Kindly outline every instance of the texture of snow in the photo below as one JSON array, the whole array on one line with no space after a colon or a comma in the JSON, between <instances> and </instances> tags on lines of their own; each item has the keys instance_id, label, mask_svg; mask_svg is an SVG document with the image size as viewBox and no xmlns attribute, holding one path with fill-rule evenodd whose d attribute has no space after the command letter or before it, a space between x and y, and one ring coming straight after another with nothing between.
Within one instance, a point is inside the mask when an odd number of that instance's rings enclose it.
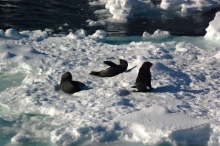
<instances>
[{"instance_id":1,"label":"texture of snow","mask_svg":"<svg viewBox=\"0 0 220 146\"><path fill-rule=\"evenodd\" d=\"M170 33L168 31L156 30L151 36L148 32L144 32L142 36L144 38L154 38L159 39L166 38L170 36Z\"/></svg>"},{"instance_id":2,"label":"texture of snow","mask_svg":"<svg viewBox=\"0 0 220 146\"><path fill-rule=\"evenodd\" d=\"M219 47L209 47L205 50L194 44L193 41L198 42L203 42L205 38L188 38L192 43L185 42L186 38L177 40L162 42L148 42L144 41L118 45L113 45L105 43L106 39L106 32L98 29L93 35L85 36L85 31L81 29L75 33L71 33L65 37L49 37L40 31L24 32L20 32L10 29L5 31L1 31L0 46L0 59L2 63L8 64L16 63L28 72L18 87L9 87L0 93L0 105L6 108L11 114L7 112L0 112L0 122L3 126L0 134L9 134L14 135L11 139L11 143L28 143L34 140L50 139L53 144L59 145L93 145L102 143L111 145L115 142L137 142L154 145L159 144L165 141L172 144L180 144L189 142L192 140L191 136L196 137L196 142L199 144L219 145L220 134L220 111L220 89L219 85L220 71ZM154 63L151 69L152 77L152 86L156 89L151 92L145 93L137 93L130 87L134 85L140 66L146 61ZM108 78L101 78L88 75L92 70L102 70L108 67L102 61L109 60L118 64L120 58L128 61L128 67L127 71L114 77ZM59 85L62 74L67 71L71 72L74 80L82 81L86 86L83 90L74 94L65 94L59 90ZM156 40L162 36L169 36L169 32L159 30L149 37ZM30 70L38 69L38 73L32 73ZM0 72L4 72L2 64ZM7 121L11 125L4 125ZM14 67L8 69L12 71Z\"/></svg>"},{"instance_id":3,"label":"texture of snow","mask_svg":"<svg viewBox=\"0 0 220 146\"><path fill-rule=\"evenodd\" d=\"M113 20L122 21L124 22L125 21L129 18L133 17L133 15L145 13L147 10L148 9L152 7L152 2L148 0L147 1L137 0L97 0L99 1L89 3L92 5L97 5L101 4L106 6L105 7L112 15Z\"/></svg>"},{"instance_id":4,"label":"texture of snow","mask_svg":"<svg viewBox=\"0 0 220 146\"><path fill-rule=\"evenodd\" d=\"M14 136L11 140L12 143L22 143L30 141L29 140L29 138L22 134L18 133L18 134Z\"/></svg>"},{"instance_id":5,"label":"texture of snow","mask_svg":"<svg viewBox=\"0 0 220 146\"><path fill-rule=\"evenodd\" d=\"M95 14L108 16L107 17L109 18L105 21L103 20L93 21L89 22L89 25L92 26L102 25L106 25L107 21L127 22L127 19L135 17L135 15L140 14L146 14L148 9L154 8L152 2L149 0L96 0L98 1L89 2L89 4L93 6L98 5L105 5L105 10L98 10L94 12ZM220 1L218 0L162 0L160 4L160 8L164 10L173 10L180 11L184 14L185 13L200 11L209 11L220 6ZM106 15L106 10L111 14L112 15Z\"/></svg>"},{"instance_id":6,"label":"texture of snow","mask_svg":"<svg viewBox=\"0 0 220 146\"><path fill-rule=\"evenodd\" d=\"M219 41L220 39L220 24L219 26L220 22L220 12L219 12L217 13L216 14L216 15L213 21L210 22L209 25L206 29L207 32L205 36L204 35L205 39L210 39L214 40L212 39Z\"/></svg>"},{"instance_id":7,"label":"texture of snow","mask_svg":"<svg viewBox=\"0 0 220 146\"><path fill-rule=\"evenodd\" d=\"M198 11L208 11L218 6L220 2L217 0L162 0L162 1L160 5L161 8L167 10L181 10L181 12L185 12Z\"/></svg>"},{"instance_id":8,"label":"texture of snow","mask_svg":"<svg viewBox=\"0 0 220 146\"><path fill-rule=\"evenodd\" d=\"M166 108L159 106L154 106L153 104L153 106L147 109L143 109L139 111L128 114L127 115L116 118L116 121L121 122L123 127L127 127L129 128L125 130L126 134L125 139L127 140L141 142L145 143L152 144L156 143L162 139L168 137L173 131L177 131L183 129L187 129L191 128L196 127L199 125L203 125L208 123L208 120L204 120L198 119L193 118L184 114L177 113L173 113L169 112Z\"/></svg>"},{"instance_id":9,"label":"texture of snow","mask_svg":"<svg viewBox=\"0 0 220 146\"><path fill-rule=\"evenodd\" d=\"M103 20L94 21L90 20L87 20L87 21L89 24L89 26L102 26L107 24L107 22Z\"/></svg>"},{"instance_id":10,"label":"texture of snow","mask_svg":"<svg viewBox=\"0 0 220 146\"><path fill-rule=\"evenodd\" d=\"M3 30L0 30L0 38L4 38L18 40L22 38L27 38L31 39L35 41L40 41L48 37L47 33L44 31L39 30L33 31L28 31L18 32L17 30L10 28L12 29L8 29L4 32Z\"/></svg>"}]
</instances>

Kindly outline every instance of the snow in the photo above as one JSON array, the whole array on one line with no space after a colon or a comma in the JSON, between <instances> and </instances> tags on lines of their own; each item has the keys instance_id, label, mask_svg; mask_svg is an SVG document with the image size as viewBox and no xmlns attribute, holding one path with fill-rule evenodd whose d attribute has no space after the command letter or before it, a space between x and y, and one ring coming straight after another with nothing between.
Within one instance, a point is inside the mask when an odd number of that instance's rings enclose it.
<instances>
[{"instance_id":1,"label":"snow","mask_svg":"<svg viewBox=\"0 0 220 146\"><path fill-rule=\"evenodd\" d=\"M129 128L125 130L126 134L125 139L127 140L141 142L151 144L153 144L159 141L163 138L168 137L172 132L173 131L177 131L183 129L187 129L196 127L199 125L204 125L208 123L208 120L195 119L186 115L178 113L172 113L164 107L155 105L153 105L153 106L147 109L143 109L139 111L131 113L121 117L117 118L116 119L122 123L123 123L123 127L127 127Z\"/></svg>"},{"instance_id":2,"label":"snow","mask_svg":"<svg viewBox=\"0 0 220 146\"><path fill-rule=\"evenodd\" d=\"M181 12L186 13L186 12L199 11L209 11L214 8L215 8L219 5L219 1L217 0L186 0L188 1L184 0L162 0L162 1L160 5L161 8L167 10L181 10Z\"/></svg>"},{"instance_id":3,"label":"snow","mask_svg":"<svg viewBox=\"0 0 220 146\"><path fill-rule=\"evenodd\" d=\"M104 15L108 17L107 21L126 22L128 18L133 18L135 15L140 14L146 14L149 9L153 8L153 4L151 1L147 0L96 0L98 1L89 2L90 6L105 5L105 10L98 10L93 13L100 15ZM161 10L172 11L179 11L183 14L193 12L209 11L213 9L218 7L220 5L220 1L218 0L162 0L160 4L160 8ZM106 25L106 23L108 23L103 20L98 20L97 22L95 21L91 21L91 26L100 25ZM112 15L106 15L106 10L111 14Z\"/></svg>"},{"instance_id":4,"label":"snow","mask_svg":"<svg viewBox=\"0 0 220 146\"><path fill-rule=\"evenodd\" d=\"M145 13L147 10L148 9L152 7L152 2L148 0L147 1L137 0L99 0L97 1L88 3L93 6L96 5L105 5L105 7L109 12L112 15L111 18L112 19L114 20L112 21L123 22L127 21L128 18L132 18L133 16L133 15ZM106 11L102 12L105 13L105 12ZM100 10L99 13L101 12Z\"/></svg>"},{"instance_id":5,"label":"snow","mask_svg":"<svg viewBox=\"0 0 220 146\"><path fill-rule=\"evenodd\" d=\"M87 20L87 21L89 24L89 26L102 26L107 24L107 22L103 20L94 21L90 20Z\"/></svg>"},{"instance_id":6,"label":"snow","mask_svg":"<svg viewBox=\"0 0 220 146\"><path fill-rule=\"evenodd\" d=\"M24 135L20 134L15 135L12 139L11 138L12 143L22 143L30 141L29 140L29 138Z\"/></svg>"},{"instance_id":7,"label":"snow","mask_svg":"<svg viewBox=\"0 0 220 146\"><path fill-rule=\"evenodd\" d=\"M5 30L1 30L0 47L0 76L3 80L5 75L12 80L19 81L19 85L14 86L10 84L0 92L0 102L1 108L0 113L1 135L13 135L11 139L11 143L29 143L36 140L41 141L43 146L46 139L56 145L93 145L100 144L113 145L122 142L125 146L129 141L131 145L145 144L156 145L165 142L175 145L182 144L186 144L192 141L198 144L219 145L220 134L220 111L220 91L219 82L220 74L219 70L220 62L219 58L220 44L213 39L204 39L204 37L182 37L171 39L168 31L157 30L154 34L142 35L149 37L154 41L150 41L146 38L139 42L132 42L128 44L114 45L105 43L107 39L105 31L98 30L92 35L86 36L86 32L81 29L64 37L48 37L46 33L41 31L27 31L19 32L13 29ZM134 85L140 66L146 61L154 63L151 69L152 79L152 85L155 89L151 92L143 93L137 93L130 87ZM119 59L124 59L128 61L128 67L127 71L114 77L104 78L95 77L88 74L93 70L104 70L107 66L102 62L108 60L117 63ZM68 71L72 73L73 79L86 84L82 91L72 94L65 94L59 90L59 85L62 74ZM16 72L23 75L21 79L14 79L11 77L16 76ZM158 39L165 36L166 40ZM5 83L9 83L8 79ZM217 45L210 45L214 43ZM209 44L208 46L202 44Z\"/></svg>"},{"instance_id":8,"label":"snow","mask_svg":"<svg viewBox=\"0 0 220 146\"><path fill-rule=\"evenodd\" d=\"M156 39L154 38L159 39L166 38L170 36L170 33L168 31L158 30L160 29L156 30L151 36L148 32L144 32L142 36L144 38L153 38Z\"/></svg>"},{"instance_id":9,"label":"snow","mask_svg":"<svg viewBox=\"0 0 220 146\"><path fill-rule=\"evenodd\" d=\"M7 29L4 33L4 31L0 29L0 38L5 38L9 39L18 40L22 38L29 38L35 41L40 41L48 37L47 33L44 31L39 30L33 31L27 31L19 32L16 30L12 28L11 29Z\"/></svg>"},{"instance_id":10,"label":"snow","mask_svg":"<svg viewBox=\"0 0 220 146\"><path fill-rule=\"evenodd\" d=\"M219 26L220 22L220 12L219 12L217 13L216 14L216 15L213 21L210 22L208 28L206 28L207 33L206 33L204 37L206 38L204 39L209 39L214 40L212 39L219 41L220 39L220 24Z\"/></svg>"}]
</instances>

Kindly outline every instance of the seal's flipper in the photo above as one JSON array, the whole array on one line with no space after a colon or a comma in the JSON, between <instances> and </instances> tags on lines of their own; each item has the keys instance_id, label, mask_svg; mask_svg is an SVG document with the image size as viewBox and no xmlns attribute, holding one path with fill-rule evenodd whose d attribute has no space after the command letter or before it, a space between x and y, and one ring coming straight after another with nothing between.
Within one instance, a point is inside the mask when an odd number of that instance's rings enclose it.
<instances>
[{"instance_id":1,"label":"seal's flipper","mask_svg":"<svg viewBox=\"0 0 220 146\"><path fill-rule=\"evenodd\" d=\"M99 76L99 72L92 71L90 74L91 75Z\"/></svg>"},{"instance_id":2,"label":"seal's flipper","mask_svg":"<svg viewBox=\"0 0 220 146\"><path fill-rule=\"evenodd\" d=\"M85 84L78 81L72 81L70 82L74 85L77 85L79 87L84 87L85 85Z\"/></svg>"},{"instance_id":3,"label":"seal's flipper","mask_svg":"<svg viewBox=\"0 0 220 146\"><path fill-rule=\"evenodd\" d=\"M118 65L110 61L104 61L104 63L112 67L116 66Z\"/></svg>"},{"instance_id":4,"label":"seal's flipper","mask_svg":"<svg viewBox=\"0 0 220 146\"><path fill-rule=\"evenodd\" d=\"M136 90L138 91L134 90L132 91L135 92L149 92L153 90L145 89L147 90L140 91Z\"/></svg>"}]
</instances>

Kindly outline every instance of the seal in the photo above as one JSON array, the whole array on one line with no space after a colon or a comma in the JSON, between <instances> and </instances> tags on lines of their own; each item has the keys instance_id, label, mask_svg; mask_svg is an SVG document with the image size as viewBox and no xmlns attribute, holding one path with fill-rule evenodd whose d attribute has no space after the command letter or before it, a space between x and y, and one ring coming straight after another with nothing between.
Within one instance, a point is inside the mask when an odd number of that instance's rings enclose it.
<instances>
[{"instance_id":1,"label":"seal","mask_svg":"<svg viewBox=\"0 0 220 146\"><path fill-rule=\"evenodd\" d=\"M126 60L120 59L119 58L120 64L118 65L110 61L104 61L104 64L111 66L110 67L104 70L98 72L94 71L93 71L89 74L92 75L102 77L112 77L124 72L125 71L126 71L128 66L128 62Z\"/></svg>"},{"instance_id":2,"label":"seal","mask_svg":"<svg viewBox=\"0 0 220 146\"><path fill-rule=\"evenodd\" d=\"M72 81L72 76L70 72L67 72L63 74L61 80L60 84L60 88L63 92L71 94L76 92L80 91L80 87L84 87L86 85L78 81Z\"/></svg>"},{"instance_id":3,"label":"seal","mask_svg":"<svg viewBox=\"0 0 220 146\"><path fill-rule=\"evenodd\" d=\"M138 75L136 80L136 84L135 88L136 87L138 91L135 92L147 92L152 90L153 89L151 85L151 76L150 69L153 64L150 62L144 62L142 66L140 67ZM146 88L149 87L149 89Z\"/></svg>"}]
</instances>

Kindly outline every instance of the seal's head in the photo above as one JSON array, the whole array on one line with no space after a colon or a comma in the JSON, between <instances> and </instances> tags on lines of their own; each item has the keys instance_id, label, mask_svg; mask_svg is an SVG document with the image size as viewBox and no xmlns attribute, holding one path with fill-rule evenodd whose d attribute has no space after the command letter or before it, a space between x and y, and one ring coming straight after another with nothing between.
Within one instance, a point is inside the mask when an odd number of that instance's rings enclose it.
<instances>
[{"instance_id":1,"label":"seal's head","mask_svg":"<svg viewBox=\"0 0 220 146\"><path fill-rule=\"evenodd\" d=\"M150 62L144 62L143 66L147 68L150 68L153 64Z\"/></svg>"},{"instance_id":2,"label":"seal's head","mask_svg":"<svg viewBox=\"0 0 220 146\"><path fill-rule=\"evenodd\" d=\"M144 72L150 69L153 64L150 62L144 62L140 69L140 71L144 71Z\"/></svg>"},{"instance_id":3,"label":"seal's head","mask_svg":"<svg viewBox=\"0 0 220 146\"><path fill-rule=\"evenodd\" d=\"M126 65L127 67L128 63L126 60L120 59L119 62L120 60L120 65Z\"/></svg>"},{"instance_id":4,"label":"seal's head","mask_svg":"<svg viewBox=\"0 0 220 146\"><path fill-rule=\"evenodd\" d=\"M67 72L63 74L61 79L61 83L63 81L71 81L72 80L72 76L70 72Z\"/></svg>"}]
</instances>

